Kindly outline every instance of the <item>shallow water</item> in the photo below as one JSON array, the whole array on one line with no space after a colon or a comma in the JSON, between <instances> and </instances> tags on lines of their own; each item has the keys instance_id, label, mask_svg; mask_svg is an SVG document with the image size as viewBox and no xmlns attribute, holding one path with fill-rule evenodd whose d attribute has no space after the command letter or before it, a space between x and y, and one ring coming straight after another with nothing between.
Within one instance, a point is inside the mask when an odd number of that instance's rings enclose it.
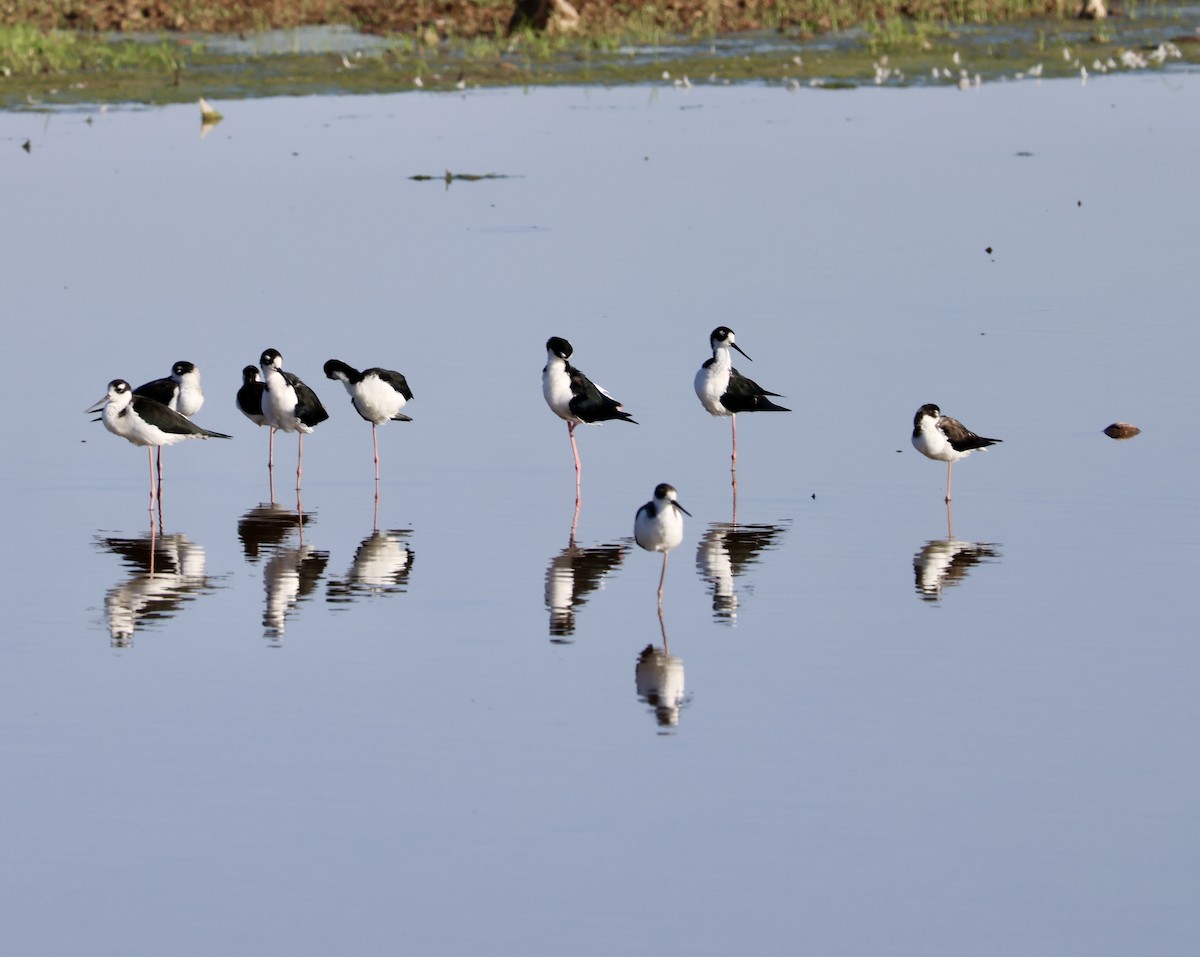
<instances>
[{"instance_id":1,"label":"shallow water","mask_svg":"<svg viewBox=\"0 0 1200 957\"><path fill-rule=\"evenodd\" d=\"M1108 954L1191 954L1198 926L1196 567L1195 325L1191 313L1200 83L1185 73L946 90L578 89L244 101L201 141L194 107L0 117L0 165L8 190L4 456L6 622L0 691L1 916L10 949L19 954L532 953ZM196 421L236 438L167 449L162 528L150 539L145 455L81 414L115 376L145 382L184 357L201 367L208 399ZM267 486L266 437L232 407L242 369L270 345L319 393L333 416L305 441L302 528L294 490L295 436L278 436L274 507ZM545 409L538 381L548 335L570 338L577 365L613 392L640 423L579 430L584 498L573 540L574 480L565 427ZM737 363L795 411L740 418L736 523L729 471L729 423L704 414L690 384L715 325L730 324L753 361ZM381 428L382 488L376 511L369 430L320 367L328 357L403 370L414 392L413 422ZM943 502L945 470L910 448L911 415L926 401L1005 443L957 465L952 532ZM631 546L633 512L665 480L694 516L668 567L663 621L655 611L659 560ZM1143 427L1137 439L1114 443L1099 430L1119 418ZM449 184L408 179L447 171L509 177Z\"/></svg>"}]
</instances>

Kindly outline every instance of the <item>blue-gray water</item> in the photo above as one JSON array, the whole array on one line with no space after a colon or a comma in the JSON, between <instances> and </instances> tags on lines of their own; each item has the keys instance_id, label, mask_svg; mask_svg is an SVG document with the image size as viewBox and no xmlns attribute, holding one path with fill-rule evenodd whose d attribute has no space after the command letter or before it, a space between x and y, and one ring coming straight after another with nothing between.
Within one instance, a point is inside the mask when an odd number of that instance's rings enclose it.
<instances>
[{"instance_id":1,"label":"blue-gray water","mask_svg":"<svg viewBox=\"0 0 1200 957\"><path fill-rule=\"evenodd\" d=\"M4 635L0 643L0 919L7 952L29 955L807 953L829 955L1192 955L1200 928L1197 596L1195 229L1200 81L1186 72L1078 81L985 85L978 90L570 89L220 103L226 119L201 141L196 107L0 116L5 208ZM166 374L177 358L199 365L209 400L196 421L236 437L167 449L163 525L149 573L146 456L81 413L116 376L137 383ZM266 437L232 407L241 369L270 346L319 393L333 416L305 441L304 532L267 508ZM584 501L572 550L574 484L565 426L544 407L539 380L548 335L570 338L577 365L620 398L641 424L580 429ZM752 361L737 364L796 411L739 418L738 527L730 527L729 424L702 411L690 384L716 325L731 325ZM370 430L320 368L329 357L404 371L414 391L413 422L382 427L381 572L354 562L375 526ZM1004 443L955 466L953 536L947 535L943 468L910 447L912 412L927 401ZM665 480L693 514L666 578L667 658L656 611L659 560L629 545L634 511ZM294 510L295 436L277 437L276 499ZM407 178L446 171L511 177L450 185ZM1144 429L1127 443L1100 434L1118 418ZM638 679L665 687L660 713L639 697Z\"/></svg>"}]
</instances>

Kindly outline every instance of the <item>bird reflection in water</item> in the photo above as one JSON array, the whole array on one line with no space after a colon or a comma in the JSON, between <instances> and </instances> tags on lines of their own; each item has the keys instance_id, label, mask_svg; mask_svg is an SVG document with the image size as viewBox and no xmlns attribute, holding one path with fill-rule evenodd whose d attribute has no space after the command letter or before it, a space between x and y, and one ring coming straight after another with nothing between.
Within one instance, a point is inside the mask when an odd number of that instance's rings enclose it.
<instances>
[{"instance_id":1,"label":"bird reflection in water","mask_svg":"<svg viewBox=\"0 0 1200 957\"><path fill-rule=\"evenodd\" d=\"M315 514L307 514L275 502L257 505L248 510L239 518L237 528L238 538L242 545L244 556L251 562L257 561L263 554L280 547L289 536L298 531L303 539L303 526L315 522Z\"/></svg>"},{"instance_id":2,"label":"bird reflection in water","mask_svg":"<svg viewBox=\"0 0 1200 957\"><path fill-rule=\"evenodd\" d=\"M137 626L166 621L174 616L185 603L214 590L206 571L205 550L182 533L160 534L152 523L150 532L134 538L96 536L97 546L118 556L130 574L128 578L109 589L105 597L105 615L112 647L131 647Z\"/></svg>"},{"instance_id":3,"label":"bird reflection in water","mask_svg":"<svg viewBox=\"0 0 1200 957\"><path fill-rule=\"evenodd\" d=\"M329 553L314 548L303 540L305 526L315 522L315 514L302 512L299 500L296 511L274 502L255 506L242 515L238 522L238 536L248 561L255 562L268 555L263 571L266 600L263 622L265 636L276 645L282 641L288 617L299 603L315 591L329 561ZM299 540L295 546L287 544L294 533Z\"/></svg>"},{"instance_id":4,"label":"bird reflection in water","mask_svg":"<svg viewBox=\"0 0 1200 957\"><path fill-rule=\"evenodd\" d=\"M638 699L652 708L661 733L672 733L679 723L680 711L689 701L685 692L684 669L682 659L670 653L663 614L661 608L658 615L662 637L662 646L658 647L648 644L638 656L635 671L635 679Z\"/></svg>"},{"instance_id":5,"label":"bird reflection in water","mask_svg":"<svg viewBox=\"0 0 1200 957\"><path fill-rule=\"evenodd\" d=\"M570 643L575 631L576 608L586 603L586 596L601 588L607 576L621 564L625 554L625 546L620 542L584 548L576 544L576 532L579 520L581 500L577 497L567 546L551 558L545 577L545 604L549 612L549 638L554 643Z\"/></svg>"},{"instance_id":6,"label":"bird reflection in water","mask_svg":"<svg viewBox=\"0 0 1200 957\"><path fill-rule=\"evenodd\" d=\"M708 583L713 602L713 618L730 625L736 622L740 598L734 579L744 576L749 568L760 561L762 553L778 547L777 541L791 523L778 524L741 525L720 522L709 524L698 545L696 564L700 577Z\"/></svg>"},{"instance_id":7,"label":"bird reflection in water","mask_svg":"<svg viewBox=\"0 0 1200 957\"><path fill-rule=\"evenodd\" d=\"M619 543L587 547L579 547L572 538L566 548L551 558L545 577L545 603L549 613L549 636L553 643L569 643L575 632L576 610L585 603L588 595L602 587L606 577L621 564L625 554L625 547Z\"/></svg>"},{"instance_id":8,"label":"bird reflection in water","mask_svg":"<svg viewBox=\"0 0 1200 957\"><path fill-rule=\"evenodd\" d=\"M943 589L960 584L974 566L1002 558L998 544L956 540L953 532L950 506L947 502L947 538L940 540L930 540L912 557L916 592L926 602L937 602L941 600Z\"/></svg>"},{"instance_id":9,"label":"bird reflection in water","mask_svg":"<svg viewBox=\"0 0 1200 957\"><path fill-rule=\"evenodd\" d=\"M287 617L301 601L308 597L316 588L329 561L329 552L317 550L307 544L300 544L296 547L281 548L276 551L264 566L264 581L267 599L263 619L265 637L277 645L283 639Z\"/></svg>"},{"instance_id":10,"label":"bird reflection in water","mask_svg":"<svg viewBox=\"0 0 1200 957\"><path fill-rule=\"evenodd\" d=\"M392 594L406 591L414 556L405 540L411 533L412 529L380 531L377 527L362 542L356 551L351 566L342 579L329 581L326 591L326 600L331 603L347 603L359 597Z\"/></svg>"}]
</instances>

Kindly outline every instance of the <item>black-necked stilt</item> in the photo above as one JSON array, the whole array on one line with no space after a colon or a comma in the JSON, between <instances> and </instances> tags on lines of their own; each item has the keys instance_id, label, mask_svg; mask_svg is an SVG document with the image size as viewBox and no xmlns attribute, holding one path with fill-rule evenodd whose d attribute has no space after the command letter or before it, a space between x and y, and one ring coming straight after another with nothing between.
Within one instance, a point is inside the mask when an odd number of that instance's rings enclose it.
<instances>
[{"instance_id":1,"label":"black-necked stilt","mask_svg":"<svg viewBox=\"0 0 1200 957\"><path fill-rule=\"evenodd\" d=\"M567 340L556 336L546 340L547 363L543 370L542 380L544 397L551 410L567 422L570 442L575 464L577 491L580 485L581 467L574 435L574 427L579 423L596 424L615 419L637 424L628 413L623 411L619 402L568 362L573 353L573 348Z\"/></svg>"},{"instance_id":2,"label":"black-necked stilt","mask_svg":"<svg viewBox=\"0 0 1200 957\"><path fill-rule=\"evenodd\" d=\"M713 353L712 358L705 361L695 377L695 391L705 409L714 416L730 416L732 423L732 463L736 467L736 414L742 412L775 411L792 411L772 402L770 397L782 397L778 394L765 390L754 381L740 374L732 365L730 349L735 349L745 357L751 359L736 343L734 331L724 325L713 330L710 336L710 344Z\"/></svg>"},{"instance_id":3,"label":"black-necked stilt","mask_svg":"<svg viewBox=\"0 0 1200 957\"><path fill-rule=\"evenodd\" d=\"M269 471L273 472L273 440L276 429L268 424L263 408L263 401L266 387L262 380L258 367L248 364L242 371L243 383L236 395L236 407L251 421L258 426L267 426L269 430L269 444L268 465ZM274 496L272 491L272 501Z\"/></svg>"},{"instance_id":4,"label":"black-necked stilt","mask_svg":"<svg viewBox=\"0 0 1200 957\"><path fill-rule=\"evenodd\" d=\"M640 547L649 551L663 552L663 563L658 592L658 599L661 604L669 551L681 543L683 536L683 514L691 515L678 503L676 489L668 484L662 483L656 486L653 499L639 508L635 516L634 539Z\"/></svg>"},{"instance_id":5,"label":"black-necked stilt","mask_svg":"<svg viewBox=\"0 0 1200 957\"><path fill-rule=\"evenodd\" d=\"M150 381L134 389L134 394L150 398L189 418L199 411L204 401L199 371L193 363L185 361L179 361L173 364L171 376Z\"/></svg>"},{"instance_id":6,"label":"black-necked stilt","mask_svg":"<svg viewBox=\"0 0 1200 957\"><path fill-rule=\"evenodd\" d=\"M407 402L414 398L404 376L400 373L377 367L359 371L337 359L331 359L324 364L324 372L328 379L341 381L350 395L353 406L362 418L372 424L376 483L380 479L377 433L377 425L389 421L412 421L411 417L401 413Z\"/></svg>"},{"instance_id":7,"label":"black-necked stilt","mask_svg":"<svg viewBox=\"0 0 1200 957\"><path fill-rule=\"evenodd\" d=\"M174 363L170 376L150 381L133 390L135 395L148 397L189 418L196 414L203 405L204 397L201 387L199 370L193 363L181 360ZM157 454L157 463L160 482L162 467L162 449L160 445Z\"/></svg>"},{"instance_id":8,"label":"black-necked stilt","mask_svg":"<svg viewBox=\"0 0 1200 957\"><path fill-rule=\"evenodd\" d=\"M148 447L151 478L151 508L157 496L153 449L190 439L231 438L231 436L203 429L178 412L148 397L135 394L127 381L118 379L110 382L105 396L84 411L90 413L103 410L101 419L106 429L136 445Z\"/></svg>"},{"instance_id":9,"label":"black-necked stilt","mask_svg":"<svg viewBox=\"0 0 1200 957\"><path fill-rule=\"evenodd\" d=\"M281 354L276 349L267 349L261 354L260 365L265 387L262 403L262 411L268 425L273 429L298 433L297 488L299 490L302 474L302 461L303 435L312 432L316 425L330 417L314 392L294 374L283 371Z\"/></svg>"},{"instance_id":10,"label":"black-necked stilt","mask_svg":"<svg viewBox=\"0 0 1200 957\"><path fill-rule=\"evenodd\" d=\"M263 409L263 399L266 387L261 378L259 370L256 366L248 365L242 369L243 384L239 389L236 396L236 406L250 421L259 426L264 426L268 425Z\"/></svg>"},{"instance_id":11,"label":"black-necked stilt","mask_svg":"<svg viewBox=\"0 0 1200 957\"><path fill-rule=\"evenodd\" d=\"M938 406L934 404L924 404L915 414L912 441L915 448L928 458L946 462L948 466L945 502L951 502L952 463L978 450L986 448L1003 440L983 437L972 432L956 419L942 415Z\"/></svg>"}]
</instances>

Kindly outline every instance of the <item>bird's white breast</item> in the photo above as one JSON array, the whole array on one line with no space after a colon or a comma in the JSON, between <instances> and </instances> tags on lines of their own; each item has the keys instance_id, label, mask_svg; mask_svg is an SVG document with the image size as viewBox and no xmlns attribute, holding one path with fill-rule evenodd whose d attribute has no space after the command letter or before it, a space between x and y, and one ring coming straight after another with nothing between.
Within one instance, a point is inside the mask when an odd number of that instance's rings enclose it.
<instances>
[{"instance_id":1,"label":"bird's white breast","mask_svg":"<svg viewBox=\"0 0 1200 957\"><path fill-rule=\"evenodd\" d=\"M372 375L365 378L355 386L347 385L356 409L363 418L376 424L381 424L390 420L406 405L406 399L402 394L376 376Z\"/></svg>"},{"instance_id":2,"label":"bird's white breast","mask_svg":"<svg viewBox=\"0 0 1200 957\"><path fill-rule=\"evenodd\" d=\"M182 376L174 400L173 408L181 414L189 418L196 414L203 405L204 399L200 384L200 375L198 371L193 371Z\"/></svg>"},{"instance_id":3,"label":"bird's white breast","mask_svg":"<svg viewBox=\"0 0 1200 957\"><path fill-rule=\"evenodd\" d=\"M120 405L111 401L105 407L103 414L103 423L108 430L136 445L157 447L167 445L172 445L192 437L190 434L166 432L140 418L134 411L132 400Z\"/></svg>"},{"instance_id":4,"label":"bird's white breast","mask_svg":"<svg viewBox=\"0 0 1200 957\"><path fill-rule=\"evenodd\" d=\"M683 541L683 520L681 512L675 506L669 505L658 510L658 514L652 517L647 509L639 510L635 524L635 538L638 546L651 551L668 551L676 547Z\"/></svg>"},{"instance_id":5,"label":"bird's white breast","mask_svg":"<svg viewBox=\"0 0 1200 957\"><path fill-rule=\"evenodd\" d=\"M569 405L573 396L565 362L556 356L549 359L543 374L543 394L548 405L555 414L568 421L578 421L571 412Z\"/></svg>"},{"instance_id":6,"label":"bird's white breast","mask_svg":"<svg viewBox=\"0 0 1200 957\"><path fill-rule=\"evenodd\" d=\"M718 350L717 355L711 364L701 367L696 376L694 383L697 396L706 410L712 415L723 416L731 414L720 401L728 389L732 367L725 350Z\"/></svg>"},{"instance_id":7,"label":"bird's white breast","mask_svg":"<svg viewBox=\"0 0 1200 957\"><path fill-rule=\"evenodd\" d=\"M273 427L285 431L312 431L301 424L295 414L297 399L296 391L278 370L272 368L264 371L264 381L266 388L263 397L263 412L268 424Z\"/></svg>"},{"instance_id":8,"label":"bird's white breast","mask_svg":"<svg viewBox=\"0 0 1200 957\"><path fill-rule=\"evenodd\" d=\"M937 426L936 420L930 416L925 416L921 421L919 429L915 431L912 440L913 447L922 454L932 459L943 461L951 461L959 456L954 451L945 435Z\"/></svg>"}]
</instances>

